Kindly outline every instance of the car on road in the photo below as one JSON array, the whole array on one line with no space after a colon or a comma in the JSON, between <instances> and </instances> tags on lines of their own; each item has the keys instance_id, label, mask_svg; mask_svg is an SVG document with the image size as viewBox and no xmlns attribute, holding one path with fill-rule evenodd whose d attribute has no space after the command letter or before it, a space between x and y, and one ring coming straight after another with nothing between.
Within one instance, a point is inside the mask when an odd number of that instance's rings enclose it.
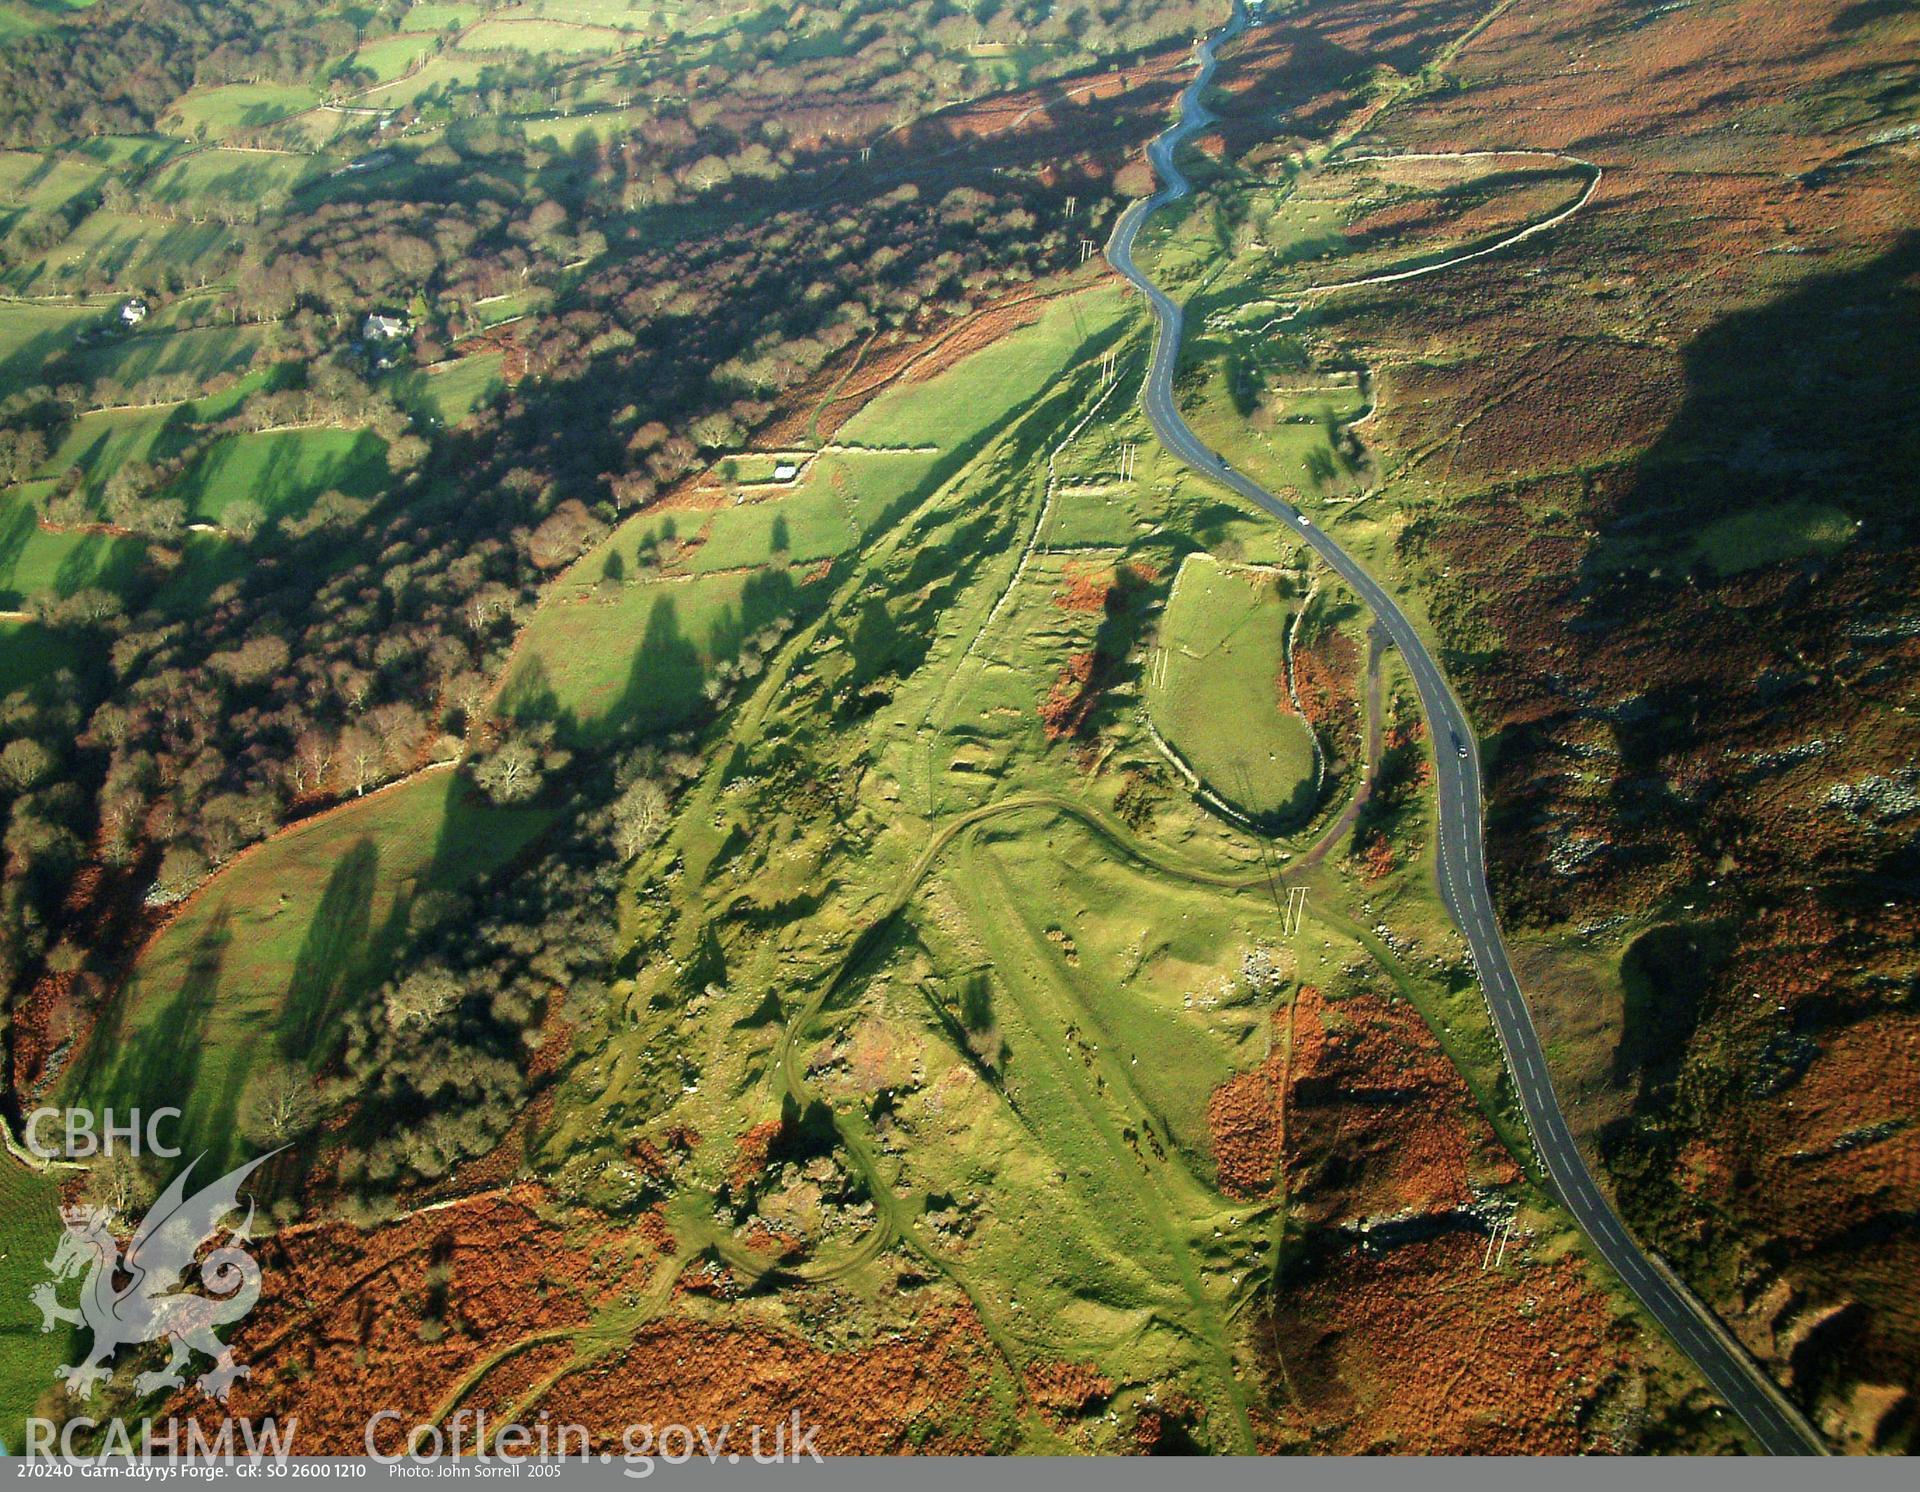
<instances>
[{"instance_id":1,"label":"car on road","mask_svg":"<svg viewBox=\"0 0 1920 1492\"><path fill-rule=\"evenodd\" d=\"M1469 756L1467 743L1456 733L1453 738L1458 758L1465 759Z\"/></svg>"}]
</instances>

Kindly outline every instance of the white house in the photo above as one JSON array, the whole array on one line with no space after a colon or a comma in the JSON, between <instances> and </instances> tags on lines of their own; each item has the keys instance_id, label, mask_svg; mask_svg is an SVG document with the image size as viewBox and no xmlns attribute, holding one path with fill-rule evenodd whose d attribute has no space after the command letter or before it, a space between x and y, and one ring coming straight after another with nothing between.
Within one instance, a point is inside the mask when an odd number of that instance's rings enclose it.
<instances>
[{"instance_id":1,"label":"white house","mask_svg":"<svg viewBox=\"0 0 1920 1492\"><path fill-rule=\"evenodd\" d=\"M407 336L410 329L408 321L403 317L390 316L380 313L374 313L367 316L363 325L362 339L370 342L392 340Z\"/></svg>"},{"instance_id":2,"label":"white house","mask_svg":"<svg viewBox=\"0 0 1920 1492\"><path fill-rule=\"evenodd\" d=\"M149 309L145 301L138 298L130 298L121 305L118 312L118 318L122 326L129 328L139 324L147 317Z\"/></svg>"}]
</instances>

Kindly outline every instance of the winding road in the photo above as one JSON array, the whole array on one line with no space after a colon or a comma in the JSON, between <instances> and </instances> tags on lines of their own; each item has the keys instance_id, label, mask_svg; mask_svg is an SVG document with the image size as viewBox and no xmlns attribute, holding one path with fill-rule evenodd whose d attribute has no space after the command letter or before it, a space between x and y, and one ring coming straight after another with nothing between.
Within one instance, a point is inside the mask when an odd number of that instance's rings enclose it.
<instances>
[{"instance_id":1,"label":"winding road","mask_svg":"<svg viewBox=\"0 0 1920 1492\"><path fill-rule=\"evenodd\" d=\"M1157 323L1152 358L1141 395L1142 409L1160 439L1181 461L1265 510L1309 544L1370 608L1411 670L1434 739L1439 810L1438 859L1440 889L1447 908L1466 939L1539 1155L1557 1193L1603 1258L1771 1455L1826 1455L1822 1440L1710 1312L1633 1240L1594 1180L1557 1100L1540 1040L1505 949L1491 902L1484 860L1481 771L1477 745L1465 715L1428 648L1395 601L1352 557L1300 512L1224 462L1197 438L1177 410L1171 389L1183 332L1183 309L1137 268L1132 252L1143 225L1158 208L1187 196L1192 187L1176 165L1176 152L1191 136L1216 120L1201 100L1215 70L1217 45L1238 35L1249 22L1240 0L1235 0L1233 18L1197 47L1198 72L1181 95L1178 120L1149 145L1148 156L1163 186L1123 212L1104 251L1110 265L1148 297Z\"/></svg>"}]
</instances>

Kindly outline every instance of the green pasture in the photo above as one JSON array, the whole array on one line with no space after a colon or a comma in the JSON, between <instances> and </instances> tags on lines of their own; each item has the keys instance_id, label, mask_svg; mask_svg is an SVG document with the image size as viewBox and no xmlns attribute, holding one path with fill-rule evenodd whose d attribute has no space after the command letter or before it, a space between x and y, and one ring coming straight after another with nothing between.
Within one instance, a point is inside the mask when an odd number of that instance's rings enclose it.
<instances>
[{"instance_id":1,"label":"green pasture","mask_svg":"<svg viewBox=\"0 0 1920 1492\"><path fill-rule=\"evenodd\" d=\"M375 496L388 481L384 442L370 431L326 428L263 432L226 436L207 450L181 477L169 494L185 499L192 519L220 524L231 505L244 499L255 503L267 517L298 517L323 492L334 489L356 499Z\"/></svg>"},{"instance_id":2,"label":"green pasture","mask_svg":"<svg viewBox=\"0 0 1920 1492\"><path fill-rule=\"evenodd\" d=\"M38 294L58 293L76 286L96 284L103 279L119 283L162 284L185 289L221 275L230 265L238 245L235 230L218 222L162 221L101 209L88 214L62 241L5 272L4 283L13 290Z\"/></svg>"},{"instance_id":3,"label":"green pasture","mask_svg":"<svg viewBox=\"0 0 1920 1492\"><path fill-rule=\"evenodd\" d=\"M501 810L475 798L454 772L443 769L359 801L277 835L214 878L143 952L126 986L61 1088L64 1100L97 1108L179 1106L183 1147L229 1166L249 1149L236 1123L250 1073L275 1058L318 1069L332 1057L342 1014L382 982L414 901L428 891L456 889L507 862L551 817L544 809Z\"/></svg>"},{"instance_id":4,"label":"green pasture","mask_svg":"<svg viewBox=\"0 0 1920 1492\"><path fill-rule=\"evenodd\" d=\"M664 14L668 31L676 29L695 35L733 28L750 9L743 5L696 4L689 0L558 0L533 0L512 12L526 17L650 33L660 30L654 21L655 14Z\"/></svg>"},{"instance_id":5,"label":"green pasture","mask_svg":"<svg viewBox=\"0 0 1920 1492\"><path fill-rule=\"evenodd\" d=\"M536 290L516 290L489 297L469 305L467 309L479 327L483 329L496 326L520 316L545 303L544 293Z\"/></svg>"},{"instance_id":6,"label":"green pasture","mask_svg":"<svg viewBox=\"0 0 1920 1492\"><path fill-rule=\"evenodd\" d=\"M109 311L109 304L39 303L0 299L0 395L15 392L38 381L47 362L74 347L79 332L100 324Z\"/></svg>"},{"instance_id":7,"label":"green pasture","mask_svg":"<svg viewBox=\"0 0 1920 1492\"><path fill-rule=\"evenodd\" d=\"M233 83L192 90L177 101L161 127L197 139L221 140L246 130L271 124L316 105L321 99L317 90L299 85L275 83Z\"/></svg>"},{"instance_id":8,"label":"green pasture","mask_svg":"<svg viewBox=\"0 0 1920 1492\"><path fill-rule=\"evenodd\" d=\"M1097 348L1129 312L1131 302L1117 289L1100 289L1055 298L1032 326L998 340L936 376L910 376L891 385L839 428L834 443L881 450L928 447L948 452L988 421L1034 399L1077 358L1089 355L1089 343Z\"/></svg>"},{"instance_id":9,"label":"green pasture","mask_svg":"<svg viewBox=\"0 0 1920 1492\"><path fill-rule=\"evenodd\" d=\"M638 110L606 109L546 119L527 119L522 127L529 142L544 143L551 149L574 150L583 137L590 134L598 141L605 142L622 137L641 115Z\"/></svg>"},{"instance_id":10,"label":"green pasture","mask_svg":"<svg viewBox=\"0 0 1920 1492\"><path fill-rule=\"evenodd\" d=\"M376 82L384 83L396 80L434 54L438 37L418 29L407 29L395 35L384 37L361 45L342 66L372 73Z\"/></svg>"},{"instance_id":11,"label":"green pasture","mask_svg":"<svg viewBox=\"0 0 1920 1492\"><path fill-rule=\"evenodd\" d=\"M498 704L508 718L558 720L570 739L599 743L626 733L668 730L695 718L702 710L702 691L717 663L734 658L748 635L804 603L805 579L780 568L749 572L731 571L678 580L631 582L616 579L592 588L561 585L528 624Z\"/></svg>"},{"instance_id":12,"label":"green pasture","mask_svg":"<svg viewBox=\"0 0 1920 1492\"><path fill-rule=\"evenodd\" d=\"M17 493L0 494L0 607L17 610L30 601L65 598L88 586L117 592L127 588L137 572L145 547L142 540L81 531L50 532L39 527L39 511L32 499Z\"/></svg>"},{"instance_id":13,"label":"green pasture","mask_svg":"<svg viewBox=\"0 0 1920 1492\"><path fill-rule=\"evenodd\" d=\"M456 92L473 87L485 68L493 64L488 58L460 53L456 50L436 55L418 70L393 83L380 85L355 97L355 106L394 109L417 103L429 95L443 91Z\"/></svg>"},{"instance_id":14,"label":"green pasture","mask_svg":"<svg viewBox=\"0 0 1920 1492\"><path fill-rule=\"evenodd\" d=\"M633 44L633 39L618 32L579 24L568 24L533 18L524 19L500 17L486 19L463 34L458 45L462 52L489 52L516 51L530 54L562 57L595 53L612 53Z\"/></svg>"},{"instance_id":15,"label":"green pasture","mask_svg":"<svg viewBox=\"0 0 1920 1492\"><path fill-rule=\"evenodd\" d=\"M1328 421L1349 421L1365 413L1368 399L1356 379L1330 379L1318 384L1287 382L1282 378L1274 381L1265 392L1276 417L1291 422L1323 425Z\"/></svg>"},{"instance_id":16,"label":"green pasture","mask_svg":"<svg viewBox=\"0 0 1920 1492\"><path fill-rule=\"evenodd\" d=\"M456 425L505 387L501 372L504 361L503 353L485 352L463 357L435 370L410 370L400 374L395 381L395 393L407 409L446 425Z\"/></svg>"},{"instance_id":17,"label":"green pasture","mask_svg":"<svg viewBox=\"0 0 1920 1492\"><path fill-rule=\"evenodd\" d=\"M789 496L768 497L718 508L641 514L623 526L601 552L596 573L593 557L574 573L581 581L613 574L615 578L649 573L696 574L756 567L774 562L809 563L844 551L856 541L845 502L824 483L809 483Z\"/></svg>"},{"instance_id":18,"label":"green pasture","mask_svg":"<svg viewBox=\"0 0 1920 1492\"><path fill-rule=\"evenodd\" d=\"M1292 386L1298 377L1285 348L1253 339L1210 335L1191 339L1177 397L1184 413L1199 436L1236 466L1257 475L1270 488L1305 498L1352 498L1367 487L1367 471L1343 439L1338 418L1290 418L1294 394L1269 394L1271 388ZM1308 406L1333 403L1340 409L1358 413L1362 407L1357 392L1308 395Z\"/></svg>"},{"instance_id":19,"label":"green pasture","mask_svg":"<svg viewBox=\"0 0 1920 1492\"><path fill-rule=\"evenodd\" d=\"M247 372L263 342L263 328L245 323L135 332L76 349L74 361L83 382L107 376L124 387L149 377L186 374L202 386L222 374ZM96 312L91 321L97 325L101 314Z\"/></svg>"},{"instance_id":20,"label":"green pasture","mask_svg":"<svg viewBox=\"0 0 1920 1492\"><path fill-rule=\"evenodd\" d=\"M1293 617L1285 579L1268 572L1229 567L1198 553L1185 559L1161 622L1158 653L1148 666L1147 703L1157 728L1209 787L1224 799L1264 822L1299 823L1311 815L1316 791L1314 745L1310 729L1286 701L1284 678L1286 634Z\"/></svg>"},{"instance_id":21,"label":"green pasture","mask_svg":"<svg viewBox=\"0 0 1920 1492\"><path fill-rule=\"evenodd\" d=\"M155 202L171 206L227 204L260 204L276 196L283 196L327 173L330 163L313 157L269 151L218 147L189 153L159 170L143 184L143 194Z\"/></svg>"},{"instance_id":22,"label":"green pasture","mask_svg":"<svg viewBox=\"0 0 1920 1492\"><path fill-rule=\"evenodd\" d=\"M138 409L97 411L77 417L67 428L60 443L42 469L42 476L55 476L75 466L82 471L84 490L97 498L109 478L127 462L163 460L177 449L177 437L182 416L192 411L192 405L180 404Z\"/></svg>"},{"instance_id":23,"label":"green pasture","mask_svg":"<svg viewBox=\"0 0 1920 1492\"><path fill-rule=\"evenodd\" d=\"M181 147L173 137L160 134L136 134L132 135L97 135L73 142L65 148L70 152L110 167L151 166Z\"/></svg>"},{"instance_id":24,"label":"green pasture","mask_svg":"<svg viewBox=\"0 0 1920 1492\"><path fill-rule=\"evenodd\" d=\"M0 0L0 41L39 33L60 24L68 13L84 9L95 0Z\"/></svg>"},{"instance_id":25,"label":"green pasture","mask_svg":"<svg viewBox=\"0 0 1920 1492\"><path fill-rule=\"evenodd\" d=\"M32 1290L50 1278L43 1262L52 1257L62 1231L60 1186L63 1174L34 1172L9 1155L0 1155L0 1443L12 1450L23 1445L24 1421L41 1398L57 1388L56 1368L75 1359L75 1334L69 1327L43 1333L42 1314L30 1298ZM72 1289L68 1286L65 1303L72 1304Z\"/></svg>"},{"instance_id":26,"label":"green pasture","mask_svg":"<svg viewBox=\"0 0 1920 1492\"><path fill-rule=\"evenodd\" d=\"M11 150L0 152L0 204L30 213L43 213L57 210L98 189L107 171L103 164L74 151L39 151Z\"/></svg>"},{"instance_id":27,"label":"green pasture","mask_svg":"<svg viewBox=\"0 0 1920 1492\"><path fill-rule=\"evenodd\" d=\"M1206 1108L1214 1090L1240 1067L1256 1065L1265 1056L1265 1009L1238 980L1240 954L1259 943L1277 943L1270 897L1263 885L1232 894L1117 859L1110 844L1072 820L1009 818L978 833L975 851L957 856L948 874L953 884L967 878L981 912L973 930L989 940L996 928L1020 934L1000 977L1012 984L1015 969L1035 977L1034 996L1053 1004L1054 1027L1077 1026L1088 1042L1110 1056L1143 1120L1172 1141L1206 1183L1212 1182Z\"/></svg>"},{"instance_id":28,"label":"green pasture","mask_svg":"<svg viewBox=\"0 0 1920 1492\"><path fill-rule=\"evenodd\" d=\"M689 16L697 10L716 12L719 6L695 6L687 0L663 0L656 4L649 0L534 0L518 10L520 14L576 23L613 26L628 25L651 28L654 14L664 12L670 25L684 25Z\"/></svg>"},{"instance_id":29,"label":"green pasture","mask_svg":"<svg viewBox=\"0 0 1920 1492\"><path fill-rule=\"evenodd\" d=\"M179 455L189 442L191 425L224 419L270 380L263 374L255 374L234 381L219 393L190 401L98 410L79 415L66 428L59 443L40 470L34 486L41 486L76 467L82 474L83 491L98 499L110 477L128 462L160 462Z\"/></svg>"}]
</instances>

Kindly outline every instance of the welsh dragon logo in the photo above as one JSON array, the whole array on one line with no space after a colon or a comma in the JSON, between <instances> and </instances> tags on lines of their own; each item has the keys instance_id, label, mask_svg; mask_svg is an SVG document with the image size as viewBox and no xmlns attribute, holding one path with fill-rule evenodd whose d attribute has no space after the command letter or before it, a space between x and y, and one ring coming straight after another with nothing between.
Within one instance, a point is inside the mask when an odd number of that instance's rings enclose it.
<instances>
[{"instance_id":1,"label":"welsh dragon logo","mask_svg":"<svg viewBox=\"0 0 1920 1492\"><path fill-rule=\"evenodd\" d=\"M243 1319L260 1297L261 1272L245 1249L254 1217L251 1201L244 1222L202 1258L199 1251L221 1231L223 1219L240 1208L239 1187L270 1155L257 1158L189 1196L186 1191L198 1158L179 1173L147 1213L122 1252L112 1227L112 1209L86 1206L62 1208L65 1231L47 1267L53 1278L37 1286L30 1297L42 1312L44 1333L62 1323L90 1328L93 1346L81 1362L57 1369L72 1396L90 1399L95 1385L111 1376L110 1362L122 1346L168 1341L171 1355L166 1367L138 1375L134 1387L140 1394L181 1387L194 1352L213 1360L196 1382L204 1394L225 1401L234 1381L251 1373L216 1335L217 1329ZM57 1298L61 1283L83 1274L77 1307L63 1306ZM202 1295L186 1289L186 1276L197 1260Z\"/></svg>"}]
</instances>

